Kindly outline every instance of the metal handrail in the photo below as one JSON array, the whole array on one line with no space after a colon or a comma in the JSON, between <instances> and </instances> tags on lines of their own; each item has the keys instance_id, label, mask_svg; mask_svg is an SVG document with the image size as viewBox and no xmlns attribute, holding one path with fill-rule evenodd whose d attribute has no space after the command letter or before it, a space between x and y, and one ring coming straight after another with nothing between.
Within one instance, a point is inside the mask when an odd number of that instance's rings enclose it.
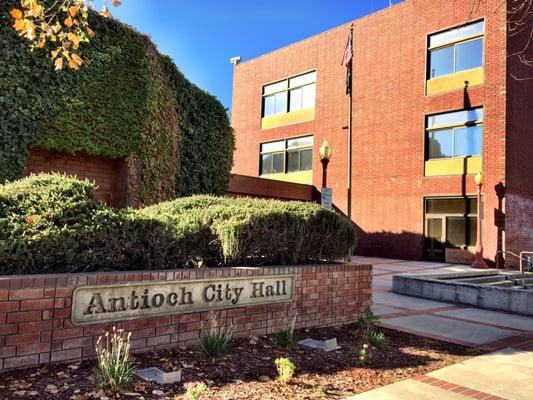
<instances>
[{"instance_id":1,"label":"metal handrail","mask_svg":"<svg viewBox=\"0 0 533 400\"><path fill-rule=\"evenodd\" d=\"M508 251L498 251L496 254L496 266L499 270L499 259L497 256L500 254L509 254L519 259L520 261L520 271L523 276L525 272L524 270L524 266L523 262L525 261L529 263L531 262L527 259L522 256L526 254L530 255L529 254L533 255L533 251L521 251L519 255L515 253Z\"/></svg>"}]
</instances>

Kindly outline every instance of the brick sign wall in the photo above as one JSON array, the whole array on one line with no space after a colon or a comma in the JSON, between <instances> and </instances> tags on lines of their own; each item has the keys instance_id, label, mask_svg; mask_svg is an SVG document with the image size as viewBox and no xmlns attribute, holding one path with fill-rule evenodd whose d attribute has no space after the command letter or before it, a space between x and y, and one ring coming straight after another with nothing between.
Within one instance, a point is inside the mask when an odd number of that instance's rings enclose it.
<instances>
[{"instance_id":1,"label":"brick sign wall","mask_svg":"<svg viewBox=\"0 0 533 400\"><path fill-rule=\"evenodd\" d=\"M220 325L232 326L235 337L269 334L284 328L296 317L296 328L340 325L354 322L371 297L371 267L365 265L339 264L315 266L258 268L231 268L200 270L175 270L159 272L136 272L11 276L0 277L0 370L54 362L77 360L94 357L94 345L99 335L115 326L132 332L132 346L135 351L147 351L179 345L192 345L198 342L201 329L216 321ZM160 293L153 290L150 298L146 297L146 304L166 306L159 315L139 318L130 309L128 317L119 322L94 322L98 311L103 310L100 303L91 296L86 305L94 305L89 310L88 323L80 317L87 308L82 306L78 314L72 312L72 301L83 301L83 293L103 293L106 311L109 311L109 296L113 296L113 311L126 312L125 308L144 305L142 282L149 288L158 288L165 300L164 304L158 300ZM227 298L231 308L206 311L206 303L216 300L218 285L198 285L197 280L232 283L228 294L240 294L242 300L247 297L246 302L231 304L236 297ZM129 289L140 288L131 306L121 305L115 287L123 291L125 282L134 282ZM181 314L179 307L168 313L170 307L179 303L180 294L189 302L188 292L202 300L197 311L186 307ZM253 295L267 294L266 284L270 284L274 302L266 304L269 300L257 299ZM266 282L262 293L257 282ZM224 283L220 296L224 299Z\"/></svg>"}]
</instances>

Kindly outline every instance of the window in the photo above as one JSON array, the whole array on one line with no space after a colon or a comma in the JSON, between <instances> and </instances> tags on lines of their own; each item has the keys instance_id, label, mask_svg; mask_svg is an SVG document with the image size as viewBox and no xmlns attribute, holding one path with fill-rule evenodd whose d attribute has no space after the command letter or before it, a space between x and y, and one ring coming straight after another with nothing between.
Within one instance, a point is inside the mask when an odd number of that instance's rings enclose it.
<instances>
[{"instance_id":1,"label":"window","mask_svg":"<svg viewBox=\"0 0 533 400\"><path fill-rule=\"evenodd\" d=\"M311 108L315 107L316 93L316 71L308 73L265 86L263 88L263 117L295 111L302 109Z\"/></svg>"},{"instance_id":2,"label":"window","mask_svg":"<svg viewBox=\"0 0 533 400\"><path fill-rule=\"evenodd\" d=\"M448 30L440 33L434 34L429 37L428 74L428 80L466 70L477 68L483 66L484 20L479 22Z\"/></svg>"},{"instance_id":3,"label":"window","mask_svg":"<svg viewBox=\"0 0 533 400\"><path fill-rule=\"evenodd\" d=\"M426 228L426 251L434 255L443 255L443 251L444 247L451 248L463 248L475 245L477 237L476 227L477 221L477 199L473 197L456 197L454 198L428 198L425 200Z\"/></svg>"},{"instance_id":4,"label":"window","mask_svg":"<svg viewBox=\"0 0 533 400\"><path fill-rule=\"evenodd\" d=\"M312 135L296 138L261 144L261 163L260 167L261 175L280 173L295 172L312 170L313 150L314 139Z\"/></svg>"},{"instance_id":5,"label":"window","mask_svg":"<svg viewBox=\"0 0 533 400\"><path fill-rule=\"evenodd\" d=\"M426 124L426 160L459 157L479 156L482 152L483 124L483 108L440 114L427 117Z\"/></svg>"}]
</instances>

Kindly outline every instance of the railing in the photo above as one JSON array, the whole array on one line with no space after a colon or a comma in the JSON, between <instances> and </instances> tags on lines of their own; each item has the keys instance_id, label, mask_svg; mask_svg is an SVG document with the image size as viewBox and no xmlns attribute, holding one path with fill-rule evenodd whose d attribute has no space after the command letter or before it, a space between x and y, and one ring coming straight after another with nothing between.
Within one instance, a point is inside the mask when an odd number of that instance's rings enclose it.
<instances>
[{"instance_id":1,"label":"railing","mask_svg":"<svg viewBox=\"0 0 533 400\"><path fill-rule=\"evenodd\" d=\"M496 254L496 266L498 269L500 268L499 263L500 259L497 255L505 255L509 254L519 259L520 261L520 271L523 276L525 272L524 267L524 261L528 263L528 264L532 264L530 260L524 257L524 255L533 255L533 252L529 251L521 251L519 255L515 253L508 251L498 251Z\"/></svg>"}]
</instances>

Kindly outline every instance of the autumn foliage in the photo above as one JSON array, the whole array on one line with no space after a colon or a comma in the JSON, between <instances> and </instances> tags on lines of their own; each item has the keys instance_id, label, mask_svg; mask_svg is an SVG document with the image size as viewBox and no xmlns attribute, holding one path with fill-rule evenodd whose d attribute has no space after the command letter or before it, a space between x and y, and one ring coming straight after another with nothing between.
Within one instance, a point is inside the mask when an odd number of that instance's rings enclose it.
<instances>
[{"instance_id":1,"label":"autumn foliage","mask_svg":"<svg viewBox=\"0 0 533 400\"><path fill-rule=\"evenodd\" d=\"M84 61L80 54L80 44L91 40L95 36L95 32L89 27L89 8L92 2L84 0L72 0L56 1L50 6L40 0L20 0L20 8L12 8L10 13L14 21L13 27L18 34L28 40L31 48L44 48L48 42L51 46L50 54L56 70L61 70L66 63L73 70L79 69ZM109 18L111 14L106 2L99 15ZM113 0L113 5L118 6L122 3L118 0Z\"/></svg>"}]
</instances>

